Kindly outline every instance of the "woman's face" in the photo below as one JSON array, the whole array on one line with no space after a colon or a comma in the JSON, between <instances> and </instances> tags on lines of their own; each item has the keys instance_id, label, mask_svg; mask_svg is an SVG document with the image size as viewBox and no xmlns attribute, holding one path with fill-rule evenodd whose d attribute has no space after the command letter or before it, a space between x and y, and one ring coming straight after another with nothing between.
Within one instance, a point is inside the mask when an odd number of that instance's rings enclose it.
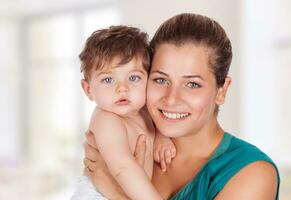
<instances>
[{"instance_id":1,"label":"woman's face","mask_svg":"<svg viewBox=\"0 0 291 200\"><path fill-rule=\"evenodd\" d=\"M223 103L224 97L226 90L216 88L216 81L214 76L209 67L207 48L190 43L179 46L172 44L165 43L160 45L156 51L152 63L152 67L149 76L147 90L147 107L156 125L162 134L169 137L178 137L197 132L211 121L215 120L216 116L214 112L216 105Z\"/></svg>"}]
</instances>

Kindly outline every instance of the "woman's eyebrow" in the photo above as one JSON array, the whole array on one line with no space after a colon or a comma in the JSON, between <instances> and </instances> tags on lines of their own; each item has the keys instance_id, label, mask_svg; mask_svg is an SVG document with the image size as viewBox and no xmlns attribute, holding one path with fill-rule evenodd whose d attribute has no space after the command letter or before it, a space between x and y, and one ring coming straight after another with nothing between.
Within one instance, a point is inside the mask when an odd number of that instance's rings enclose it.
<instances>
[{"instance_id":1,"label":"woman's eyebrow","mask_svg":"<svg viewBox=\"0 0 291 200\"><path fill-rule=\"evenodd\" d=\"M186 78L199 78L203 80L205 80L199 75L185 75L181 77Z\"/></svg>"},{"instance_id":2,"label":"woman's eyebrow","mask_svg":"<svg viewBox=\"0 0 291 200\"><path fill-rule=\"evenodd\" d=\"M150 72L153 73L158 73L166 76L169 77L169 75L165 73L158 70Z\"/></svg>"},{"instance_id":3,"label":"woman's eyebrow","mask_svg":"<svg viewBox=\"0 0 291 200\"><path fill-rule=\"evenodd\" d=\"M199 78L204 81L204 79L199 75L185 75L181 77L186 78ZM166 76L169 77L169 75L165 73L158 70L154 71L151 72L153 73L158 73Z\"/></svg>"}]
</instances>

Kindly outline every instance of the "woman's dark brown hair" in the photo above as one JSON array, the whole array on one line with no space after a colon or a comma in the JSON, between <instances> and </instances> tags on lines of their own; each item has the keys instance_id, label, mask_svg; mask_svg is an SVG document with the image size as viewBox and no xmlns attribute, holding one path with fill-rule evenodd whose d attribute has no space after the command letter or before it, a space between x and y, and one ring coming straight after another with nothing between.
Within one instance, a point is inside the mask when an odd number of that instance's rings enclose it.
<instances>
[{"instance_id":1,"label":"woman's dark brown hair","mask_svg":"<svg viewBox=\"0 0 291 200\"><path fill-rule=\"evenodd\" d=\"M150 46L152 50L152 57L154 56L154 52L161 44L168 43L173 44L179 46L189 42L195 43L193 44L197 45L202 45L210 50L209 58L210 70L214 73L216 80L217 86L219 87L223 86L228 73L232 58L232 50L231 43L224 30L217 22L207 17L201 15L188 13L184 13L175 16L169 19L162 24L156 32L150 43Z\"/></svg>"}]
</instances>

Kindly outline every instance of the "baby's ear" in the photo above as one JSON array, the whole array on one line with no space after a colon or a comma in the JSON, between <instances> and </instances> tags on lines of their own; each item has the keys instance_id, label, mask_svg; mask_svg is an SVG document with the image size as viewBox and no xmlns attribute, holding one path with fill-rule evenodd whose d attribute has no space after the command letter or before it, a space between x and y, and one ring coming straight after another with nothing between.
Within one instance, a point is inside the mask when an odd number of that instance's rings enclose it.
<instances>
[{"instance_id":1,"label":"baby's ear","mask_svg":"<svg viewBox=\"0 0 291 200\"><path fill-rule=\"evenodd\" d=\"M91 93L91 91L90 84L84 79L81 80L81 85L83 89L83 90L90 100L93 101L93 97Z\"/></svg>"},{"instance_id":2,"label":"baby's ear","mask_svg":"<svg viewBox=\"0 0 291 200\"><path fill-rule=\"evenodd\" d=\"M225 82L223 86L218 89L218 92L216 98L216 104L218 105L222 105L225 101L226 95L229 87L231 83L231 79L230 77L226 77L225 80Z\"/></svg>"}]
</instances>

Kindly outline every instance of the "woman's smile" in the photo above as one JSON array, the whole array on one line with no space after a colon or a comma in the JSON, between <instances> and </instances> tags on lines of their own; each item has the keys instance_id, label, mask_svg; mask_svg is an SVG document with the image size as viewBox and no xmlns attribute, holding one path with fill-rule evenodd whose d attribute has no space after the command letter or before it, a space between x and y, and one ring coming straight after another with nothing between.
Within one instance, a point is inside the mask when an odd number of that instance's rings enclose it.
<instances>
[{"instance_id":1,"label":"woman's smile","mask_svg":"<svg viewBox=\"0 0 291 200\"><path fill-rule=\"evenodd\" d=\"M178 112L168 111L160 109L158 109L161 114L162 117L167 120L176 121L181 121L187 118L190 114L191 113L185 112Z\"/></svg>"}]
</instances>

